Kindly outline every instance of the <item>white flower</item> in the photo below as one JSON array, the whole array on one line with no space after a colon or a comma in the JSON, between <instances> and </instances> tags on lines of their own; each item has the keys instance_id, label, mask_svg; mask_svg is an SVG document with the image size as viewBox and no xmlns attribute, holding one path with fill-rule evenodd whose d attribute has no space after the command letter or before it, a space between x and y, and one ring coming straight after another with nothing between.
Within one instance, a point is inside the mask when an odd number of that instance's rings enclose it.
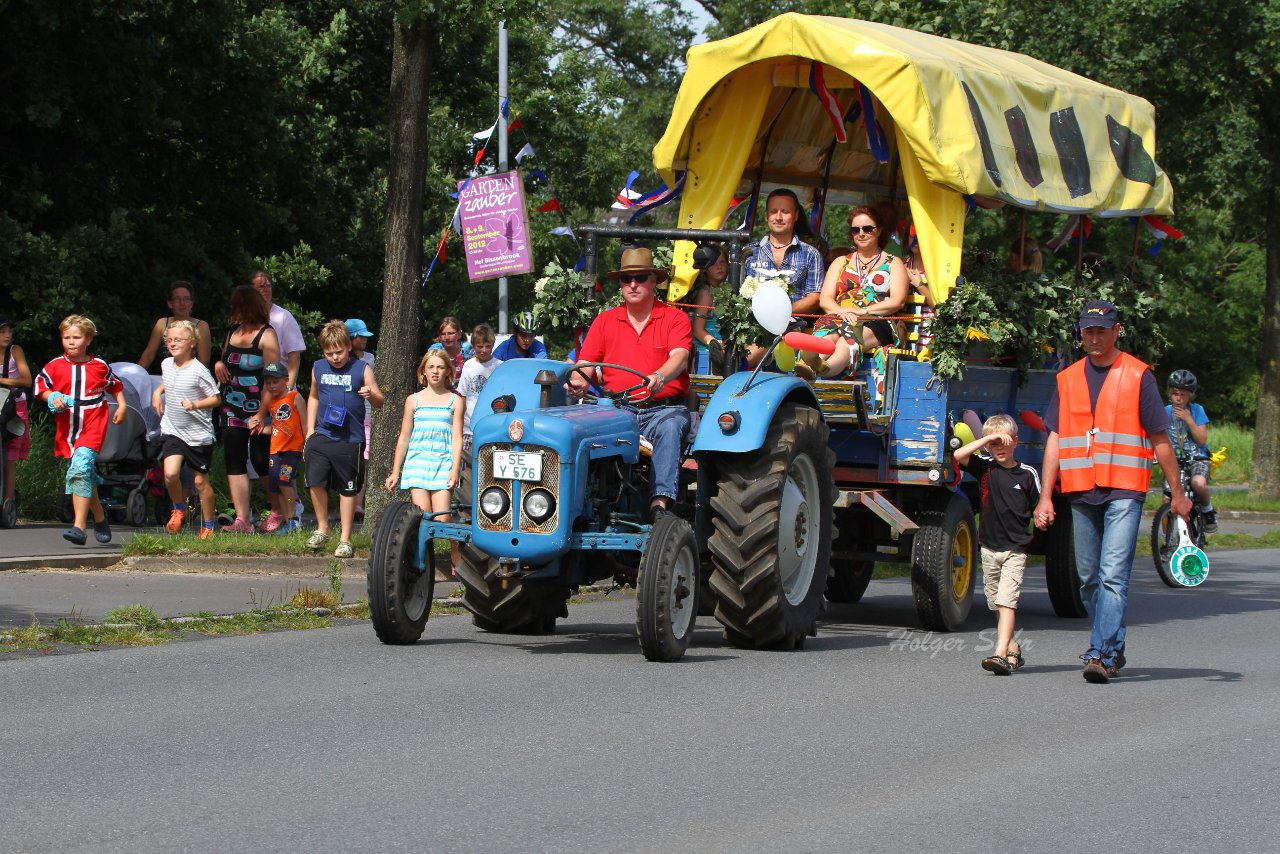
<instances>
[{"instance_id":1,"label":"white flower","mask_svg":"<svg viewBox=\"0 0 1280 854\"><path fill-rule=\"evenodd\" d=\"M753 297L760 284L759 280L753 276L748 276L742 283L739 292L742 297L749 299Z\"/></svg>"},{"instance_id":2,"label":"white flower","mask_svg":"<svg viewBox=\"0 0 1280 854\"><path fill-rule=\"evenodd\" d=\"M535 282L534 288L536 294L542 294L549 282L549 276L544 276Z\"/></svg>"}]
</instances>

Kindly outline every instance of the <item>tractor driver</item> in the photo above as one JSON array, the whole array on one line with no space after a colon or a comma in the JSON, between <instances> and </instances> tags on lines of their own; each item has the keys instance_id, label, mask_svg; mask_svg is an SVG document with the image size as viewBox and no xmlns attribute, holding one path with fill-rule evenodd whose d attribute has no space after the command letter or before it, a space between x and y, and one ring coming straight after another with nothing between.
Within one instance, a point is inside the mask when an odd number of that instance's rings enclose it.
<instances>
[{"instance_id":1,"label":"tractor driver","mask_svg":"<svg viewBox=\"0 0 1280 854\"><path fill-rule=\"evenodd\" d=\"M636 411L639 433L652 443L650 511L654 516L668 511L677 498L681 450L690 426L690 414L685 401L689 387L687 363L693 337L688 315L655 299L655 288L667 280L667 271L654 268L651 250L634 246L623 251L619 268L607 276L619 282L624 304L601 313L593 322L579 351L577 362L609 362L628 366L646 374L644 398L625 406ZM601 384L609 391L620 391L636 384L639 379L631 373L605 367ZM571 372L566 389L576 398L581 398L589 385L582 373L596 374L597 368Z\"/></svg>"}]
</instances>

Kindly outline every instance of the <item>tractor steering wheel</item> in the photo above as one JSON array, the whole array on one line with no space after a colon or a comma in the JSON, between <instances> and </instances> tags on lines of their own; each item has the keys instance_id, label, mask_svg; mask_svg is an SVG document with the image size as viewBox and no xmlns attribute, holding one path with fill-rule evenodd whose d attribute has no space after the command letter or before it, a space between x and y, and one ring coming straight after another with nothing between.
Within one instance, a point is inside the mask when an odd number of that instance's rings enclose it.
<instances>
[{"instance_id":1,"label":"tractor steering wheel","mask_svg":"<svg viewBox=\"0 0 1280 854\"><path fill-rule=\"evenodd\" d=\"M598 402L600 396L590 391L593 380L586 372L586 368L601 368L605 367L627 372L641 378L641 382L617 391L606 392L607 396L617 404L630 404L638 401L633 401L631 395L636 392L647 388L649 376L634 368L613 363L599 362L588 362L573 366L562 376L562 382L567 382L568 377L575 373L579 374L587 383L588 388L583 391L581 400L589 402ZM642 400L650 396L646 394Z\"/></svg>"}]
</instances>

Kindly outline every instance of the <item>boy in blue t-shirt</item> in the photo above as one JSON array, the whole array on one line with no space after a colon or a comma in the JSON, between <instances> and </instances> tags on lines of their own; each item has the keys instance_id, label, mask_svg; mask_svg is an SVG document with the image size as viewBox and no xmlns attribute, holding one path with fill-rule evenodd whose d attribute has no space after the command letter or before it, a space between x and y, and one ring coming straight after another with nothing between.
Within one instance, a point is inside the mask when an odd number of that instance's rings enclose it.
<instances>
[{"instance_id":1,"label":"boy in blue t-shirt","mask_svg":"<svg viewBox=\"0 0 1280 854\"><path fill-rule=\"evenodd\" d=\"M364 419L367 406L381 408L384 399L369 363L354 358L347 328L341 320L330 320L322 330L318 339L325 359L314 363L306 413L306 440L304 446L306 477L317 519L317 531L306 541L310 549L321 549L329 541L328 488L339 492L340 542L333 555L339 558L351 558L354 554L351 538L356 512L357 497L363 487L364 475L363 457Z\"/></svg>"},{"instance_id":2,"label":"boy in blue t-shirt","mask_svg":"<svg viewBox=\"0 0 1280 854\"><path fill-rule=\"evenodd\" d=\"M1191 488L1204 516L1206 533L1217 532L1216 513L1211 502L1209 487L1210 475L1210 453L1207 443L1207 425L1211 422L1201 404L1194 403L1198 382L1194 374L1186 370L1176 370L1170 374L1167 384L1167 392L1171 403L1165 407L1172 424L1168 434L1179 464L1188 468L1191 476Z\"/></svg>"}]
</instances>

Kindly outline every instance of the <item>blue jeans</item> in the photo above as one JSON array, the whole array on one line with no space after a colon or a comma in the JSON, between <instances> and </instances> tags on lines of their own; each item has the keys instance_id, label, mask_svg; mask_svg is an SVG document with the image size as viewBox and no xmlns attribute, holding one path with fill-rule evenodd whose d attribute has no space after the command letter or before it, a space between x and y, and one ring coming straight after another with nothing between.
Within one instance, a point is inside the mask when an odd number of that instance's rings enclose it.
<instances>
[{"instance_id":1,"label":"blue jeans","mask_svg":"<svg viewBox=\"0 0 1280 854\"><path fill-rule=\"evenodd\" d=\"M1083 659L1099 658L1107 667L1114 664L1118 653L1125 649L1127 597L1141 517L1142 501L1137 499L1119 499L1097 505L1075 503L1071 504L1076 564L1084 607L1092 620L1090 646Z\"/></svg>"},{"instance_id":2,"label":"blue jeans","mask_svg":"<svg viewBox=\"0 0 1280 854\"><path fill-rule=\"evenodd\" d=\"M674 502L677 498L679 470L682 450L690 425L690 413L687 406L681 404L637 410L638 430L653 445L650 497L663 496Z\"/></svg>"}]
</instances>

